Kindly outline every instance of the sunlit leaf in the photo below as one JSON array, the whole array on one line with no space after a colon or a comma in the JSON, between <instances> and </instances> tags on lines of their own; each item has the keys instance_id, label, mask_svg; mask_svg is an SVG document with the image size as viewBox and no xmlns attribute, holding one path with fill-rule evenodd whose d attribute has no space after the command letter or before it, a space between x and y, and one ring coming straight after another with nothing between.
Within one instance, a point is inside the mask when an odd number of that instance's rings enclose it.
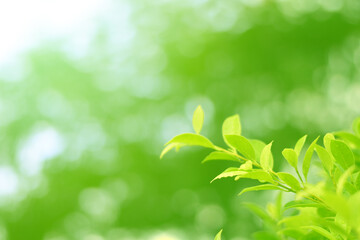
<instances>
[{"instance_id":1,"label":"sunlit leaf","mask_svg":"<svg viewBox=\"0 0 360 240\"><path fill-rule=\"evenodd\" d=\"M334 164L333 160L331 156L328 151L324 148L318 145L316 145L315 148L316 151L318 156L320 159L325 170L331 175L332 175L332 172Z\"/></svg>"},{"instance_id":2,"label":"sunlit leaf","mask_svg":"<svg viewBox=\"0 0 360 240\"><path fill-rule=\"evenodd\" d=\"M312 207L317 207L321 206L321 205L310 200L294 200L296 201L291 201L285 204L284 208L286 209L295 208Z\"/></svg>"},{"instance_id":3,"label":"sunlit leaf","mask_svg":"<svg viewBox=\"0 0 360 240\"><path fill-rule=\"evenodd\" d=\"M241 154L248 159L253 160L255 160L255 151L250 142L245 137L237 135L225 135L225 138L229 144L231 146L238 150L240 154Z\"/></svg>"},{"instance_id":4,"label":"sunlit leaf","mask_svg":"<svg viewBox=\"0 0 360 240\"><path fill-rule=\"evenodd\" d=\"M306 140L307 136L308 135L304 135L303 137L299 139L295 145L295 148L294 149L297 155L298 156L299 156L302 149Z\"/></svg>"},{"instance_id":5,"label":"sunlit leaf","mask_svg":"<svg viewBox=\"0 0 360 240\"><path fill-rule=\"evenodd\" d=\"M255 151L255 157L257 162L260 162L260 158L262 150L263 150L266 145L265 143L259 140L253 139L251 139L249 140Z\"/></svg>"},{"instance_id":6,"label":"sunlit leaf","mask_svg":"<svg viewBox=\"0 0 360 240\"><path fill-rule=\"evenodd\" d=\"M356 166L351 166L353 167L348 168L340 177L338 181L337 186L336 193L339 195L341 195L343 191L343 189L347 180L351 175L354 170L354 167Z\"/></svg>"},{"instance_id":7,"label":"sunlit leaf","mask_svg":"<svg viewBox=\"0 0 360 240\"><path fill-rule=\"evenodd\" d=\"M218 179L229 177L233 177L246 174L247 172L245 170L241 170L238 168L230 167L232 168L228 168L224 171L215 177L211 182L212 182Z\"/></svg>"},{"instance_id":8,"label":"sunlit leaf","mask_svg":"<svg viewBox=\"0 0 360 240\"><path fill-rule=\"evenodd\" d=\"M335 135L336 136L340 138L345 142L351 147L360 149L360 135L355 135L351 133L345 132L336 132Z\"/></svg>"},{"instance_id":9,"label":"sunlit leaf","mask_svg":"<svg viewBox=\"0 0 360 240\"><path fill-rule=\"evenodd\" d=\"M230 135L241 135L241 126L240 119L239 115L236 114L225 119L225 120L222 126L222 130L223 136Z\"/></svg>"},{"instance_id":10,"label":"sunlit leaf","mask_svg":"<svg viewBox=\"0 0 360 240\"><path fill-rule=\"evenodd\" d=\"M167 143L167 144L174 143L180 143L186 145L193 146L191 145L198 146L202 146L208 148L213 148L215 147L213 143L205 137L197 134L189 133L185 133L176 136Z\"/></svg>"},{"instance_id":11,"label":"sunlit leaf","mask_svg":"<svg viewBox=\"0 0 360 240\"><path fill-rule=\"evenodd\" d=\"M204 120L204 112L201 106L199 105L194 112L192 122L194 131L198 134L199 134L202 128Z\"/></svg>"},{"instance_id":12,"label":"sunlit leaf","mask_svg":"<svg viewBox=\"0 0 360 240\"><path fill-rule=\"evenodd\" d=\"M333 134L329 133L328 133L324 136L323 141L323 143L325 147L326 150L329 151L330 154L331 152L330 144L331 140L335 140L335 138Z\"/></svg>"},{"instance_id":13,"label":"sunlit leaf","mask_svg":"<svg viewBox=\"0 0 360 240\"><path fill-rule=\"evenodd\" d=\"M337 240L337 238L333 236L330 232L318 226L313 225L311 226L304 226L301 228L310 229L316 232L329 239L330 240Z\"/></svg>"},{"instance_id":14,"label":"sunlit leaf","mask_svg":"<svg viewBox=\"0 0 360 240\"><path fill-rule=\"evenodd\" d=\"M288 148L287 148L282 151L282 154L286 160L287 160L290 165L296 169L297 169L298 157L298 155L295 150Z\"/></svg>"},{"instance_id":15,"label":"sunlit leaf","mask_svg":"<svg viewBox=\"0 0 360 240\"><path fill-rule=\"evenodd\" d=\"M240 168L242 170L250 170L254 167L253 166L251 161L247 161L241 165Z\"/></svg>"},{"instance_id":16,"label":"sunlit leaf","mask_svg":"<svg viewBox=\"0 0 360 240\"><path fill-rule=\"evenodd\" d=\"M333 155L337 163L345 170L351 166L354 165L355 161L354 155L353 154L349 147L343 142L338 140L332 140L330 144L331 148L332 155Z\"/></svg>"},{"instance_id":17,"label":"sunlit leaf","mask_svg":"<svg viewBox=\"0 0 360 240\"><path fill-rule=\"evenodd\" d=\"M283 181L290 187L296 191L298 191L302 189L300 184L298 180L292 175L288 173L283 172L279 172L278 174L277 172L278 177Z\"/></svg>"},{"instance_id":18,"label":"sunlit leaf","mask_svg":"<svg viewBox=\"0 0 360 240\"><path fill-rule=\"evenodd\" d=\"M208 161L217 160L226 160L240 162L244 162L233 155L230 154L225 152L215 151L213 152L212 152L201 162L204 163Z\"/></svg>"},{"instance_id":19,"label":"sunlit leaf","mask_svg":"<svg viewBox=\"0 0 360 240\"><path fill-rule=\"evenodd\" d=\"M273 220L266 211L260 207L253 203L242 203L243 205L254 213L264 221L264 222L269 223L274 223L274 218Z\"/></svg>"},{"instance_id":20,"label":"sunlit leaf","mask_svg":"<svg viewBox=\"0 0 360 240\"><path fill-rule=\"evenodd\" d=\"M261 153L260 160L260 164L263 169L267 171L270 170L272 170L273 166L273 158L271 150L272 142L265 146Z\"/></svg>"},{"instance_id":21,"label":"sunlit leaf","mask_svg":"<svg viewBox=\"0 0 360 240\"><path fill-rule=\"evenodd\" d=\"M260 182L268 182L276 184L275 183L275 182L269 173L262 170L254 169L254 170L247 172L245 172L236 176L235 180L237 180L241 178L246 178L258 180Z\"/></svg>"},{"instance_id":22,"label":"sunlit leaf","mask_svg":"<svg viewBox=\"0 0 360 240\"><path fill-rule=\"evenodd\" d=\"M285 190L280 187L274 185L268 184L262 184L264 185L259 185L251 187L245 188L237 195L242 195L243 193L252 191L267 190L280 190L284 191Z\"/></svg>"},{"instance_id":23,"label":"sunlit leaf","mask_svg":"<svg viewBox=\"0 0 360 240\"><path fill-rule=\"evenodd\" d=\"M216 235L214 240L221 240L222 230L223 232L222 228L217 234L218 235Z\"/></svg>"},{"instance_id":24,"label":"sunlit leaf","mask_svg":"<svg viewBox=\"0 0 360 240\"><path fill-rule=\"evenodd\" d=\"M316 142L317 142L319 137L317 137L310 145L307 150L305 154L305 156L303 162L302 171L303 169L303 174L306 180L307 180L307 176L309 171L311 160L314 150Z\"/></svg>"},{"instance_id":25,"label":"sunlit leaf","mask_svg":"<svg viewBox=\"0 0 360 240\"><path fill-rule=\"evenodd\" d=\"M165 147L161 153L160 155L160 159L163 158L164 155L174 148L177 148L175 147L179 144L177 143L173 143L169 144L166 146Z\"/></svg>"}]
</instances>

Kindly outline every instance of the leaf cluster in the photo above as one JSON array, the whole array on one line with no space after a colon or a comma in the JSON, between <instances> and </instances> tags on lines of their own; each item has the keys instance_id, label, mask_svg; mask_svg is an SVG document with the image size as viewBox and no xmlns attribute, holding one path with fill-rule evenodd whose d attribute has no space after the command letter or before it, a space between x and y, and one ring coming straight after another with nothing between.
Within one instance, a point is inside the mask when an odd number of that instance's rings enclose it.
<instances>
[{"instance_id":1,"label":"leaf cluster","mask_svg":"<svg viewBox=\"0 0 360 240\"><path fill-rule=\"evenodd\" d=\"M239 115L230 116L223 122L222 133L226 147L217 146L207 138L201 134L205 114L199 105L194 112L192 123L195 133L186 133L176 136L167 143L161 155L162 158L171 149L179 149L185 146L200 146L213 150L204 158L203 163L218 160L233 161L237 166L227 168L215 177L212 181L227 177L233 178L237 181L244 178L257 180L258 184L242 189L239 195L252 191L272 190L281 191L275 203L269 203L265 210L254 204L250 203L244 204L262 219L267 227L261 232L254 234L255 239L360 239L360 117L353 122L353 133L347 132L339 132L329 133L324 136L320 144L319 137L307 143L307 134L299 139L293 148L284 148L281 155L293 169L296 174L292 174L288 172L274 171L274 159L272 151L272 142L266 143L256 139L249 139L242 135ZM323 169L317 169L323 172L321 180L315 183L309 183L308 178L309 172L315 153ZM294 200L283 204L281 199L282 192L289 192L294 194ZM217 234L215 239L221 239L222 230Z\"/></svg>"}]
</instances>

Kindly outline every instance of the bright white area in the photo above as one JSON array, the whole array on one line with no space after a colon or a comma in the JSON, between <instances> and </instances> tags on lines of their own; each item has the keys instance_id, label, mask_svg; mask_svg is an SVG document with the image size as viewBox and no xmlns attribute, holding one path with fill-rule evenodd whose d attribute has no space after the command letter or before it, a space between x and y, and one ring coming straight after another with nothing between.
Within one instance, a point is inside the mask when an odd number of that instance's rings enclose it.
<instances>
[{"instance_id":1,"label":"bright white area","mask_svg":"<svg viewBox=\"0 0 360 240\"><path fill-rule=\"evenodd\" d=\"M110 3L106 0L34 0L30 1L24 0L13 0L9 1L0 1L0 66L14 58L23 52L39 43L44 39L51 39L64 38L76 32L85 29L92 28L95 24L96 17L103 13Z\"/></svg>"}]
</instances>

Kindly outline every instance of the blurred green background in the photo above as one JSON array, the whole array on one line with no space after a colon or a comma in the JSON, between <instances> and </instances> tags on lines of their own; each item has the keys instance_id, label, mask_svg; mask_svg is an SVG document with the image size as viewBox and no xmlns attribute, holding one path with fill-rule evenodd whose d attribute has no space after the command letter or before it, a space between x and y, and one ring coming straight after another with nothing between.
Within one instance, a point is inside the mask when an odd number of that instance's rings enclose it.
<instances>
[{"instance_id":1,"label":"blurred green background","mask_svg":"<svg viewBox=\"0 0 360 240\"><path fill-rule=\"evenodd\" d=\"M237 193L251 182L226 179L210 184L210 180L230 164L226 163L199 164L208 151L199 148L183 149L177 154L172 152L160 160L159 155L165 143L176 134L191 131L191 117L196 106L201 104L205 111L204 134L221 146L221 124L226 117L236 113L240 114L245 136L269 142L273 140L277 168L281 168L280 148L294 146L296 139L307 133L311 139L327 131L333 131L349 127L352 119L360 114L360 1L356 0L124 0L31 1L15 0L0 2L0 239L19 240L108 240L163 240L212 239L219 229L224 228L224 238L230 240L251 239L251 234L261 228L261 222L241 205L241 201L252 201L264 205L274 197L269 193L250 193L237 198Z\"/></svg>"}]
</instances>

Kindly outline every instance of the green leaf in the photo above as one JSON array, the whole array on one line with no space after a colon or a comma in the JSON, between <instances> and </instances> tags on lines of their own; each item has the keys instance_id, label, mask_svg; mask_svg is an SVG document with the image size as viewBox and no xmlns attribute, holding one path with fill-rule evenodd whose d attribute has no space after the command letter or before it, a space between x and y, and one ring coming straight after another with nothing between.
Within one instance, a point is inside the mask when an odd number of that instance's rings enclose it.
<instances>
[{"instance_id":1,"label":"green leaf","mask_svg":"<svg viewBox=\"0 0 360 240\"><path fill-rule=\"evenodd\" d=\"M265 146L261 153L260 160L260 164L263 169L267 171L272 170L273 166L273 157L271 151L272 142Z\"/></svg>"},{"instance_id":2,"label":"green leaf","mask_svg":"<svg viewBox=\"0 0 360 240\"><path fill-rule=\"evenodd\" d=\"M349 147L343 142L338 140L331 140L331 143L330 143L332 155L333 155L337 163L345 170L349 168L351 166L355 164L355 159L353 154Z\"/></svg>"},{"instance_id":3,"label":"green leaf","mask_svg":"<svg viewBox=\"0 0 360 240\"><path fill-rule=\"evenodd\" d=\"M330 154L331 152L330 144L331 140L335 140L335 138L333 134L329 133L328 133L324 136L323 141L323 143L325 147L326 150L329 151Z\"/></svg>"},{"instance_id":4,"label":"green leaf","mask_svg":"<svg viewBox=\"0 0 360 240\"><path fill-rule=\"evenodd\" d=\"M237 176L236 176L235 180L237 180L241 178L246 178L258 180L260 182L269 182L275 184L277 183L273 180L273 179L269 173L262 170L256 169L253 170L249 172L245 172L245 171Z\"/></svg>"},{"instance_id":5,"label":"green leaf","mask_svg":"<svg viewBox=\"0 0 360 240\"><path fill-rule=\"evenodd\" d=\"M239 115L236 114L225 119L225 120L222 126L222 130L223 136L230 135L241 135L241 126L240 119Z\"/></svg>"},{"instance_id":6,"label":"green leaf","mask_svg":"<svg viewBox=\"0 0 360 240\"><path fill-rule=\"evenodd\" d=\"M169 144L166 146L165 147L161 153L160 155L160 159L162 159L165 154L174 148L176 148L178 145L178 143L172 143L170 144Z\"/></svg>"},{"instance_id":7,"label":"green leaf","mask_svg":"<svg viewBox=\"0 0 360 240\"><path fill-rule=\"evenodd\" d=\"M198 134L199 134L202 128L204 120L204 112L201 106L199 105L194 112L192 122L194 131Z\"/></svg>"},{"instance_id":8,"label":"green leaf","mask_svg":"<svg viewBox=\"0 0 360 240\"><path fill-rule=\"evenodd\" d=\"M250 142L245 137L237 135L225 135L225 138L230 146L235 148L235 149L239 151L239 153L246 157L246 158L251 160L255 160L255 151Z\"/></svg>"},{"instance_id":9,"label":"green leaf","mask_svg":"<svg viewBox=\"0 0 360 240\"><path fill-rule=\"evenodd\" d=\"M216 235L214 240L221 240L222 230L223 232L222 228L217 234L218 235Z\"/></svg>"},{"instance_id":10,"label":"green leaf","mask_svg":"<svg viewBox=\"0 0 360 240\"><path fill-rule=\"evenodd\" d=\"M297 155L298 156L299 156L302 149L306 140L307 136L308 135L304 135L303 137L299 139L295 145L295 148L294 149Z\"/></svg>"},{"instance_id":11,"label":"green leaf","mask_svg":"<svg viewBox=\"0 0 360 240\"><path fill-rule=\"evenodd\" d=\"M305 154L305 155L302 168L303 172L303 174L306 180L307 180L307 176L309 171L311 160L314 150L316 142L317 142L319 137L317 137L310 145Z\"/></svg>"},{"instance_id":12,"label":"green leaf","mask_svg":"<svg viewBox=\"0 0 360 240\"><path fill-rule=\"evenodd\" d=\"M304 226L301 228L313 230L314 231L329 239L330 240L337 240L337 238L333 236L330 232L320 227L312 225L313 226Z\"/></svg>"},{"instance_id":13,"label":"green leaf","mask_svg":"<svg viewBox=\"0 0 360 240\"><path fill-rule=\"evenodd\" d=\"M269 223L274 223L274 219L271 218L267 212L257 205L249 202L250 203L242 203L243 205L254 213L264 221L264 222Z\"/></svg>"},{"instance_id":14,"label":"green leaf","mask_svg":"<svg viewBox=\"0 0 360 240\"><path fill-rule=\"evenodd\" d=\"M222 228L218 233L218 235L217 233L214 240L221 240L221 238Z\"/></svg>"},{"instance_id":15,"label":"green leaf","mask_svg":"<svg viewBox=\"0 0 360 240\"><path fill-rule=\"evenodd\" d=\"M321 205L310 200L294 200L296 201L291 201L285 204L284 208L287 209L296 208L313 207L320 207Z\"/></svg>"},{"instance_id":16,"label":"green leaf","mask_svg":"<svg viewBox=\"0 0 360 240\"><path fill-rule=\"evenodd\" d=\"M204 163L208 161L215 160L226 160L239 162L243 162L243 161L232 155L227 153L218 151L213 151L215 152L212 152L201 162Z\"/></svg>"},{"instance_id":17,"label":"green leaf","mask_svg":"<svg viewBox=\"0 0 360 240\"><path fill-rule=\"evenodd\" d=\"M356 187L359 191L360 189L360 171L357 175L355 182Z\"/></svg>"},{"instance_id":18,"label":"green leaf","mask_svg":"<svg viewBox=\"0 0 360 240\"><path fill-rule=\"evenodd\" d=\"M302 189L300 184L298 180L292 175L288 173L283 172L279 172L278 174L277 172L277 176L283 181L290 187L296 191L298 191Z\"/></svg>"},{"instance_id":19,"label":"green leaf","mask_svg":"<svg viewBox=\"0 0 360 240\"><path fill-rule=\"evenodd\" d=\"M287 148L282 151L282 154L286 160L287 160L290 165L296 169L297 169L298 157L298 155L295 150L288 148Z\"/></svg>"},{"instance_id":20,"label":"green leaf","mask_svg":"<svg viewBox=\"0 0 360 240\"><path fill-rule=\"evenodd\" d=\"M334 164L333 160L331 156L326 149L318 145L316 145L315 148L316 151L318 156L320 159L325 170L332 176L332 172Z\"/></svg>"},{"instance_id":21,"label":"green leaf","mask_svg":"<svg viewBox=\"0 0 360 240\"><path fill-rule=\"evenodd\" d=\"M336 193L339 195L341 195L343 191L343 189L347 180L351 175L354 170L355 166L352 166L348 168L340 177L338 181L337 186Z\"/></svg>"},{"instance_id":22,"label":"green leaf","mask_svg":"<svg viewBox=\"0 0 360 240\"><path fill-rule=\"evenodd\" d=\"M215 148L214 144L209 140L205 137L197 134L189 133L185 133L176 136L167 143L165 144L167 145L171 143L179 143L190 146L200 146L210 148Z\"/></svg>"},{"instance_id":23,"label":"green leaf","mask_svg":"<svg viewBox=\"0 0 360 240\"><path fill-rule=\"evenodd\" d=\"M350 147L355 148L360 148L360 137L350 133L346 132L336 132L335 135L345 141Z\"/></svg>"},{"instance_id":24,"label":"green leaf","mask_svg":"<svg viewBox=\"0 0 360 240\"><path fill-rule=\"evenodd\" d=\"M281 188L281 187L269 184L262 184L264 185L259 185L251 187L245 188L237 195L242 195L243 193L251 191L268 190L280 190L284 191L285 190Z\"/></svg>"},{"instance_id":25,"label":"green leaf","mask_svg":"<svg viewBox=\"0 0 360 240\"><path fill-rule=\"evenodd\" d=\"M231 168L228 168L224 171L215 177L211 182L215 181L215 180L227 177L233 177L246 174L248 172L244 170L242 170L239 168L229 167Z\"/></svg>"},{"instance_id":26,"label":"green leaf","mask_svg":"<svg viewBox=\"0 0 360 240\"><path fill-rule=\"evenodd\" d=\"M266 145L265 143L259 140L253 139L251 139L249 140L255 151L255 157L257 162L260 162L260 158L262 150L263 150Z\"/></svg>"},{"instance_id":27,"label":"green leaf","mask_svg":"<svg viewBox=\"0 0 360 240\"><path fill-rule=\"evenodd\" d=\"M360 117L356 118L353 122L352 126L353 130L356 135L360 136Z\"/></svg>"},{"instance_id":28,"label":"green leaf","mask_svg":"<svg viewBox=\"0 0 360 240\"><path fill-rule=\"evenodd\" d=\"M251 161L247 161L241 165L239 169L247 171L247 170L251 170L253 166L252 167L252 162Z\"/></svg>"}]
</instances>

